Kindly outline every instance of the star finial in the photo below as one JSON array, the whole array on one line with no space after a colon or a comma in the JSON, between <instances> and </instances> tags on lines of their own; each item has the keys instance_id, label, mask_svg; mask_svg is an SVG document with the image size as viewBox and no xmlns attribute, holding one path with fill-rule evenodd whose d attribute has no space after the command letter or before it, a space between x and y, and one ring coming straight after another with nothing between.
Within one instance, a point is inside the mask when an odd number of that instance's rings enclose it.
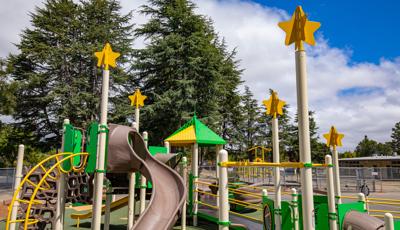
<instances>
[{"instance_id":1,"label":"star finial","mask_svg":"<svg viewBox=\"0 0 400 230\"><path fill-rule=\"evenodd\" d=\"M272 115L275 119L277 115L277 114L282 115L283 113L283 106L286 104L285 101L279 100L277 93L274 91L273 90L270 97L268 100L264 100L263 103L264 104L266 108L266 112L268 115Z\"/></svg>"},{"instance_id":2,"label":"star finial","mask_svg":"<svg viewBox=\"0 0 400 230\"><path fill-rule=\"evenodd\" d=\"M324 137L327 141L327 146L331 146L335 147L338 146L342 146L342 139L344 136L344 134L339 134L334 126L332 126L329 132L323 135Z\"/></svg>"},{"instance_id":3,"label":"star finial","mask_svg":"<svg viewBox=\"0 0 400 230\"><path fill-rule=\"evenodd\" d=\"M295 43L295 50L304 50L302 41L304 41L310 45L315 45L314 32L322 25L318 22L308 21L307 16L302 9L301 6L297 6L296 10L289 21L280 22L278 25L280 28L286 32L285 44L288 45Z\"/></svg>"},{"instance_id":4,"label":"star finial","mask_svg":"<svg viewBox=\"0 0 400 230\"><path fill-rule=\"evenodd\" d=\"M134 94L129 96L130 102L131 100L131 106L136 106L136 108L139 108L141 105L143 108L144 104L144 100L148 97L146 96L141 94L141 93L140 89L136 89Z\"/></svg>"},{"instance_id":5,"label":"star finial","mask_svg":"<svg viewBox=\"0 0 400 230\"><path fill-rule=\"evenodd\" d=\"M116 68L116 60L120 55L119 53L115 52L113 52L110 44L108 43L107 42L102 51L98 52L95 52L95 56L96 56L98 60L97 65L99 67L103 66L104 69L107 70L109 69L109 66Z\"/></svg>"}]
</instances>

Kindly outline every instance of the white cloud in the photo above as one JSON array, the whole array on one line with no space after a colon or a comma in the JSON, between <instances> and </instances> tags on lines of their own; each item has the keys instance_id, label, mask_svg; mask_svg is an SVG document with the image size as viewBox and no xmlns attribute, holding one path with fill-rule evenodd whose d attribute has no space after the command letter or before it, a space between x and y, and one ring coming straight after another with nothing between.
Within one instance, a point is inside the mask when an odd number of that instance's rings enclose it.
<instances>
[{"instance_id":1,"label":"white cloud","mask_svg":"<svg viewBox=\"0 0 400 230\"><path fill-rule=\"evenodd\" d=\"M316 47L308 48L308 65L309 103L310 109L316 111L316 118L319 125L321 134L329 130L330 125L335 125L339 131L345 134L344 149L352 149L365 135L380 141L389 141L391 129L395 123L399 121L400 107L400 58L396 60L388 60L382 59L379 64L367 63L351 63L351 50L340 49L329 46L328 40L318 33L318 43ZM196 11L212 18L215 23L216 31L225 38L230 49L237 48L238 56L241 61L241 68L246 69L243 74L244 83L249 85L256 97L260 101L266 97L269 87L277 90L281 98L286 100L291 106L291 112L294 113L296 106L296 88L294 62L294 47L284 47L284 33L277 26L278 22L287 19L292 12L288 12L272 7L266 7L248 1L232 0L194 0L198 7ZM0 11L2 19L6 17L8 22L0 21L0 26L7 29L9 33L1 33L0 38L0 55L4 56L7 52L16 52L8 42L17 42L19 33L22 28L29 24L29 18L26 14L34 9L32 1L12 1L12 7ZM134 22L139 25L146 21L145 17L137 14L138 6L145 4L144 0L133 1L125 0L122 3L124 13L134 9ZM143 41L135 41L135 47L143 46ZM318 21L318 17L310 19ZM365 92L357 94L353 92Z\"/></svg>"}]
</instances>

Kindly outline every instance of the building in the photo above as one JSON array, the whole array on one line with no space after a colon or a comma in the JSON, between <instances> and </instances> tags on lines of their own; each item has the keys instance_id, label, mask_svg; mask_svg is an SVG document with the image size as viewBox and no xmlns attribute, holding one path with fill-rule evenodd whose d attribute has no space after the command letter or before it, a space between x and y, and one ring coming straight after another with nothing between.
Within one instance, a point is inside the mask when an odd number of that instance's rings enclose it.
<instances>
[{"instance_id":1,"label":"building","mask_svg":"<svg viewBox=\"0 0 400 230\"><path fill-rule=\"evenodd\" d=\"M345 158L339 159L339 166L342 167L361 167L378 168L395 167L399 168L400 166L400 156L381 156L375 155L377 156L365 157Z\"/></svg>"}]
</instances>

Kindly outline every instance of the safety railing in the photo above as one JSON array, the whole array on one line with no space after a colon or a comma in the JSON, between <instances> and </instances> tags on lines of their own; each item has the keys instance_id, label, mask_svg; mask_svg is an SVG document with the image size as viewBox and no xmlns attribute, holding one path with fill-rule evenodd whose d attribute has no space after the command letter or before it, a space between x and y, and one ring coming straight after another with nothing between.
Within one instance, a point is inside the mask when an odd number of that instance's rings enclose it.
<instances>
[{"instance_id":1,"label":"safety railing","mask_svg":"<svg viewBox=\"0 0 400 230\"><path fill-rule=\"evenodd\" d=\"M49 178L53 180L57 180L57 178L61 173L78 172L82 172L85 168L86 163L87 161L88 153L60 153L51 156L45 159L31 169L25 176L18 187L16 189L8 209L8 213L6 225L6 230L9 230L10 224L23 223L24 225L23 229L28 229L28 226L35 224L39 222L39 220L31 217L31 211L34 205L39 205L43 203L39 200L36 200L36 196L39 190L44 191L51 189L50 184L46 180ZM25 213L25 218L19 219L11 220L11 214L13 209L18 207L18 203L23 203L27 205ZM19 194L26 183L31 185L35 188L31 196L30 200L19 199ZM38 169L43 171L44 175L39 182L33 182L30 178L33 173ZM82 157L79 165L75 167L73 159L78 156ZM70 166L65 170L62 166L63 162L70 162ZM53 161L57 162L49 168L45 168L47 164ZM53 173L56 168L58 170L58 174Z\"/></svg>"}]
</instances>

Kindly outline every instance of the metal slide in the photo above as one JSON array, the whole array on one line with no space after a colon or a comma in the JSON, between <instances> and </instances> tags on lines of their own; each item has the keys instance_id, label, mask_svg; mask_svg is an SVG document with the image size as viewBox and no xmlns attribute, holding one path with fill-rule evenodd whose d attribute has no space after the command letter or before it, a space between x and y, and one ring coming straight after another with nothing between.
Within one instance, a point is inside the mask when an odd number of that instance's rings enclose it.
<instances>
[{"instance_id":1,"label":"metal slide","mask_svg":"<svg viewBox=\"0 0 400 230\"><path fill-rule=\"evenodd\" d=\"M186 198L187 191L181 176L175 171L159 161L152 156L147 149L141 136L137 133L135 129L126 126L118 125L110 125L107 164L107 173L122 173L138 171L145 176L147 180L153 182L152 195L147 207L144 212L134 224L133 229L138 230L163 230L172 229L175 223L178 218L179 212Z\"/></svg>"}]
</instances>

